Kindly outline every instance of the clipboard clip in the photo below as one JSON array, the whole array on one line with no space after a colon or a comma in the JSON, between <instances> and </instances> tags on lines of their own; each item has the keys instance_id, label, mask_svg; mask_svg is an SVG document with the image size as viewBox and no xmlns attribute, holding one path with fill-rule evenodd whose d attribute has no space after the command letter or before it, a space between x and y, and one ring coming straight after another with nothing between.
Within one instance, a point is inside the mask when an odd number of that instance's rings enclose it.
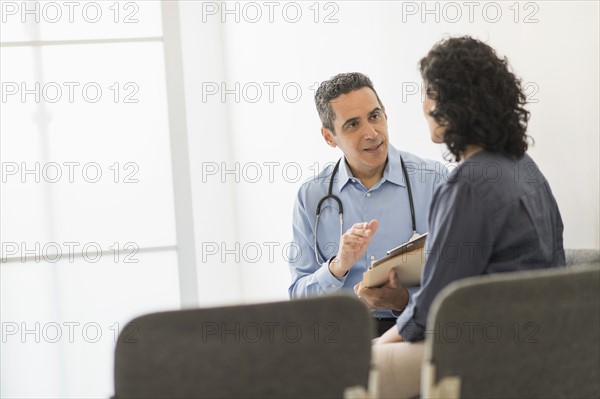
<instances>
[{"instance_id":1,"label":"clipboard clip","mask_svg":"<svg viewBox=\"0 0 600 399\"><path fill-rule=\"evenodd\" d=\"M415 232L414 232L412 237L406 242L398 246L387 251L386 250L387 255L390 255L399 251L402 250L402 252L408 252L414 247L416 242L421 239L427 236L428 234L429 233L425 233L421 235Z\"/></svg>"}]
</instances>

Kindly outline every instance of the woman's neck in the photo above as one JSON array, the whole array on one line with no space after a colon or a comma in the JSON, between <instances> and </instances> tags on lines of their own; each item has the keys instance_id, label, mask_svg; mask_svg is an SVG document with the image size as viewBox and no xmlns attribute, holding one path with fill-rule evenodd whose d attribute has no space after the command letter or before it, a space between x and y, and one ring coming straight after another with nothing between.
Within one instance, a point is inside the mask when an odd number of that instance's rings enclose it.
<instances>
[{"instance_id":1,"label":"woman's neck","mask_svg":"<svg viewBox=\"0 0 600 399\"><path fill-rule=\"evenodd\" d=\"M482 147L478 145L467 145L465 149L461 154L461 160L463 161L475 154L483 150L483 147Z\"/></svg>"}]
</instances>

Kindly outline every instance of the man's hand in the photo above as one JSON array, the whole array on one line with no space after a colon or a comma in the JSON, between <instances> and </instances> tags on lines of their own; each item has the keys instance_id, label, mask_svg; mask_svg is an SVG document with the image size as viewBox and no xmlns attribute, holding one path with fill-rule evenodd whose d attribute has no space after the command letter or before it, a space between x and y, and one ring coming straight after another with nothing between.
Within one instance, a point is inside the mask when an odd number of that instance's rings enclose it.
<instances>
[{"instance_id":1,"label":"man's hand","mask_svg":"<svg viewBox=\"0 0 600 399\"><path fill-rule=\"evenodd\" d=\"M359 258L364 255L372 237L375 233L378 227L378 221L374 219L369 222L359 223L355 224L343 234L340 240L340 246L337 254L334 259L330 262L329 267L332 274L339 278L343 277Z\"/></svg>"},{"instance_id":2,"label":"man's hand","mask_svg":"<svg viewBox=\"0 0 600 399\"><path fill-rule=\"evenodd\" d=\"M362 282L354 286L355 293L371 308L380 308L400 311L404 309L408 302L408 292L401 284L396 273L395 269L391 269L389 273L389 277L387 282L383 286L375 288L368 288L363 286Z\"/></svg>"}]
</instances>

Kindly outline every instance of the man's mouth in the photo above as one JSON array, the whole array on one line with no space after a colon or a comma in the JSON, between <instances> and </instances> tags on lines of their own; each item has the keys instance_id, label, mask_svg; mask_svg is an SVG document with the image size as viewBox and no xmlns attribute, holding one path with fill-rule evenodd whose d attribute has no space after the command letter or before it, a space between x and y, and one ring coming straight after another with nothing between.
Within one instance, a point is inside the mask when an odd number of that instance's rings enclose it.
<instances>
[{"instance_id":1,"label":"man's mouth","mask_svg":"<svg viewBox=\"0 0 600 399\"><path fill-rule=\"evenodd\" d=\"M383 142L381 142L377 144L370 147L365 148L364 151L372 152L376 151L382 146Z\"/></svg>"}]
</instances>

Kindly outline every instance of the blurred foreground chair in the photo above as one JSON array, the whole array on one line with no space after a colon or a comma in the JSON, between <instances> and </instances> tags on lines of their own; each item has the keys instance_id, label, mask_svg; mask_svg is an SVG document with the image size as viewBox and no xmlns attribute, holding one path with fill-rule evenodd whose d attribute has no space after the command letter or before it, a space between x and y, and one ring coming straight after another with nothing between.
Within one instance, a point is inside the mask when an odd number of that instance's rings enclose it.
<instances>
[{"instance_id":1,"label":"blurred foreground chair","mask_svg":"<svg viewBox=\"0 0 600 399\"><path fill-rule=\"evenodd\" d=\"M565 253L566 263L567 267L572 266L576 266L592 264L600 264L600 250L592 249L565 249Z\"/></svg>"},{"instance_id":2,"label":"blurred foreground chair","mask_svg":"<svg viewBox=\"0 0 600 399\"><path fill-rule=\"evenodd\" d=\"M183 310L145 315L132 320L130 328L123 330L117 343L115 354L115 398L318 398L343 398L345 388L356 386L366 387L370 369L371 341L374 327L370 313L358 299L344 296L331 296L293 301L206 309Z\"/></svg>"},{"instance_id":3,"label":"blurred foreground chair","mask_svg":"<svg viewBox=\"0 0 600 399\"><path fill-rule=\"evenodd\" d=\"M541 270L474 277L458 281L445 288L436 298L429 314L421 383L423 398L600 398L600 263L599 250L567 250L567 268Z\"/></svg>"}]
</instances>

